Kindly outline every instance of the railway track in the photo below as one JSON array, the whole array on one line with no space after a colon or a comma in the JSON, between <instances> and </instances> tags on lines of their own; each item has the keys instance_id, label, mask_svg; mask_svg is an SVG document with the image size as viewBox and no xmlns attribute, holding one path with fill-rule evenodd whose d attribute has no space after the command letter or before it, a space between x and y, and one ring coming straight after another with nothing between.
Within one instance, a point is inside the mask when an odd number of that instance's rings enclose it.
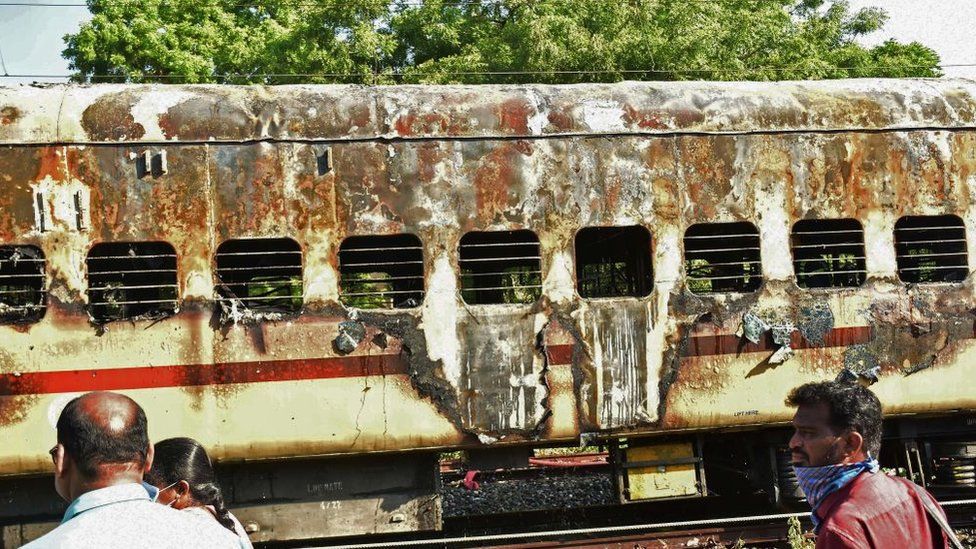
<instances>
[{"instance_id":1,"label":"railway track","mask_svg":"<svg viewBox=\"0 0 976 549\"><path fill-rule=\"evenodd\" d=\"M799 512L680 521L585 528L506 533L502 534L415 539L378 542L313 546L306 549L383 549L413 547L459 549L478 547L491 547L497 549L568 549L611 548L626 549L649 548L730 547L738 545L748 547L787 547L789 519L794 518L800 519L804 530L809 530L809 513ZM970 528L976 525L976 498L941 502L955 528Z\"/></svg>"}]
</instances>

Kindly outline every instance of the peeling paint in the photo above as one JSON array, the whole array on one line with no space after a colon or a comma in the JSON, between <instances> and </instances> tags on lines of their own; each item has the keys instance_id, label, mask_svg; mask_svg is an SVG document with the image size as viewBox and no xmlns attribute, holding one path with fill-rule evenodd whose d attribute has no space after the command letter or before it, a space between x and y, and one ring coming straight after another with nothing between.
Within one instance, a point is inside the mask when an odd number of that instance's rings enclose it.
<instances>
[{"instance_id":1,"label":"peeling paint","mask_svg":"<svg viewBox=\"0 0 976 549\"><path fill-rule=\"evenodd\" d=\"M966 221L969 253L976 253L976 83L959 80L860 80L780 83L631 83L570 86L394 86L120 86L0 88L0 244L37 245L47 256L48 315L27 326L1 326L0 376L38 372L69 380L75 371L139 368L179 372L169 386L131 389L168 434L190 430L226 460L441 448L666 433L673 429L711 429L785 421L784 394L794 384L849 373L890 393L899 412L943 412L976 406L963 380L976 376L973 277L959 284L907 286L899 280L893 226L901 215L957 215ZM176 249L180 308L171 318L92 325L88 322L86 254L98 242L164 241ZM299 242L304 263L300 313L251 317L234 300L218 302L215 250L226 239L283 238ZM347 236L414 234L423 244L424 302L415 307L377 311L341 305L339 247ZM468 306L460 297L458 244L466 232L532 230L541 242L542 299L530 305ZM684 233L691 224L748 221L759 229L764 284L756 292L695 295L685 281ZM585 299L577 292L576 233L584 227L641 226L650 231L652 284L648 295ZM806 290L796 286L789 231L799 219L858 219L864 230L866 280L861 287ZM41 472L46 458L38 431L56 395L3 376L0 399L0 437L21 442L0 450L0 474ZM168 172L139 174L134 157L167 154ZM263 381L268 363L299 378ZM326 147L333 153L331 170L320 174L317 158ZM258 421L234 422L240 414L259 414Z\"/></svg>"}]
</instances>

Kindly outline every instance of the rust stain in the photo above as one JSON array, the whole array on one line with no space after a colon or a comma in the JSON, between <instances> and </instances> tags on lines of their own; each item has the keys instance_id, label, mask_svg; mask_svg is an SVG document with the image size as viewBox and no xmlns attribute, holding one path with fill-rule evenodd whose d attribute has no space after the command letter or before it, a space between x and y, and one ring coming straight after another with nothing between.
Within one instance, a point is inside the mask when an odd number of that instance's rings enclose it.
<instances>
[{"instance_id":1,"label":"rust stain","mask_svg":"<svg viewBox=\"0 0 976 549\"><path fill-rule=\"evenodd\" d=\"M21 116L20 110L13 106L4 106L0 111L0 125L10 125L17 121Z\"/></svg>"},{"instance_id":2,"label":"rust stain","mask_svg":"<svg viewBox=\"0 0 976 549\"><path fill-rule=\"evenodd\" d=\"M534 112L534 108L527 101L520 99L511 99L501 103L499 107L499 129L518 135L526 135L529 133L528 124L530 115Z\"/></svg>"},{"instance_id":3,"label":"rust stain","mask_svg":"<svg viewBox=\"0 0 976 549\"><path fill-rule=\"evenodd\" d=\"M130 94L122 94L118 96L109 96L101 98L86 108L82 114L81 121L82 125L88 134L100 140L118 141L139 139L145 135L145 128L135 121L131 111L134 101L134 96Z\"/></svg>"}]
</instances>

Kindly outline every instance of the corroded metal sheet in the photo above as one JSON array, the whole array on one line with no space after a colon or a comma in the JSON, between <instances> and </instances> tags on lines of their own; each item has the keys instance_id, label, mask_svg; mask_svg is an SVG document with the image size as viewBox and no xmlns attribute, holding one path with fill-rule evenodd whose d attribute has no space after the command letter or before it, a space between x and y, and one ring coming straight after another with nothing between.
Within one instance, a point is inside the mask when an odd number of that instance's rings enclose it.
<instances>
[{"instance_id":1,"label":"corroded metal sheet","mask_svg":"<svg viewBox=\"0 0 976 549\"><path fill-rule=\"evenodd\" d=\"M968 381L975 375L972 283L908 286L899 281L892 229L901 215L956 215L965 221L969 262L975 255L976 83L958 80L860 81L811 83L633 83L571 86L399 87L315 86L121 86L0 88L0 244L37 245L47 257L48 310L40 322L0 325L0 438L17 442L0 447L0 474L45 471L51 419L73 393L100 388L127 391L149 411L154 437L188 435L204 441L218 459L269 458L564 440L592 432L607 436L778 422L789 418L782 398L790 387L807 380L873 375L891 413L934 412L976 407ZM105 241L166 241L177 251L179 311L168 318L94 323L88 313L86 253ZM302 311L250 313L219 306L214 253L225 239L291 237L302 249ZM424 301L403 309L359 310L339 302L339 245L346 236L412 233L423 243ZM527 230L538 234L542 258L542 299L530 306L467 306L460 297L458 247L465 232ZM760 232L763 284L755 293L698 295L685 282L682 235L694 223L751 221ZM647 297L580 298L577 285L575 234L583 227L636 225L650 230L654 285ZM863 287L808 291L795 286L789 232L798 219L856 218L864 228L867 279ZM356 337L337 345L342 322L354 324ZM166 169L139 169L146 157L166 159Z\"/></svg>"}]
</instances>

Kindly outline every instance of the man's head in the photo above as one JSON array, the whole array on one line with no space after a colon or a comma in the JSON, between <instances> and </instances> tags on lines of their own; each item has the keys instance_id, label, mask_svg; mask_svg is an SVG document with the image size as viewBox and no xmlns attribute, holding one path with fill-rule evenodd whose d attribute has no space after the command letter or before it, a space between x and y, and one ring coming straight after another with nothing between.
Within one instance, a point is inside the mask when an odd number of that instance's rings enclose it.
<instances>
[{"instance_id":1,"label":"man's head","mask_svg":"<svg viewBox=\"0 0 976 549\"><path fill-rule=\"evenodd\" d=\"M152 448L149 443L145 413L138 404L126 396L109 392L96 392L83 395L69 402L62 412L57 423L57 445L51 450L55 468L55 485L59 494L69 502L86 491L116 484L141 481L143 474L151 466Z\"/></svg>"},{"instance_id":2,"label":"man's head","mask_svg":"<svg viewBox=\"0 0 976 549\"><path fill-rule=\"evenodd\" d=\"M870 456L877 457L880 448L882 429L882 413L880 401L871 391L861 385L831 381L803 384L792 390L786 401L786 405L797 408L793 421L795 432L789 443L793 464L801 466L818 466L855 463Z\"/></svg>"}]
</instances>

